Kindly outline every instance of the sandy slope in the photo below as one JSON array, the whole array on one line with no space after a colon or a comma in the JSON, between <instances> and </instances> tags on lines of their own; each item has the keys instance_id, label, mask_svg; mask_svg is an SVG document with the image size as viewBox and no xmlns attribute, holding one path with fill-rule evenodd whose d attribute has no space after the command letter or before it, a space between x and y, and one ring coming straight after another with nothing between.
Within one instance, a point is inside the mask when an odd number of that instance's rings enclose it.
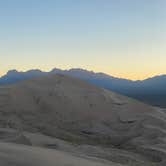
<instances>
[{"instance_id":1,"label":"sandy slope","mask_svg":"<svg viewBox=\"0 0 166 166\"><path fill-rule=\"evenodd\" d=\"M19 145L8 143L0 143L0 165L3 166L79 166L106 166L118 166L118 164L104 163L101 162L103 161L96 161L92 159L86 159L79 157L77 157L68 153L63 152L55 150L45 149L40 148L38 147L34 147Z\"/></svg>"},{"instance_id":2,"label":"sandy slope","mask_svg":"<svg viewBox=\"0 0 166 166\"><path fill-rule=\"evenodd\" d=\"M91 85L81 80L61 75L54 75L50 76L42 77L16 84L16 85L1 87L0 90L0 127L7 128L13 128L17 129L18 133L23 133L24 130L33 133L40 133L45 135L49 135L51 139L56 138L69 142L59 144L61 150L70 152L86 154L87 155L105 159L123 164L133 163L142 164L142 162L159 164L164 166L166 155L165 151L166 143L166 114L158 109L139 102L137 101ZM36 140L31 140L33 136L27 139L27 136L21 134L17 137L9 134L6 138L12 137L8 142L24 143L29 144ZM71 146L68 143L77 145L80 146Z\"/></svg>"}]
</instances>

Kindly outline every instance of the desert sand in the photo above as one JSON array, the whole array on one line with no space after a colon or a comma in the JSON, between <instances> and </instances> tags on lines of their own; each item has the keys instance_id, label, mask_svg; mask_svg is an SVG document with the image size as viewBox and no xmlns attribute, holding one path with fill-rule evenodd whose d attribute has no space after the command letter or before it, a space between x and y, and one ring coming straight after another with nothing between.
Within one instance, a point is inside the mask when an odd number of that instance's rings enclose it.
<instances>
[{"instance_id":1,"label":"desert sand","mask_svg":"<svg viewBox=\"0 0 166 166\"><path fill-rule=\"evenodd\" d=\"M101 162L103 161L96 161L92 159L86 159L82 157L78 157L61 151L46 149L44 149L36 147L31 147L27 146L19 145L8 143L0 143L0 165L3 166L79 166L77 165L84 166L107 166L111 165L113 166L115 164L107 163L108 164ZM119 165L117 164L116 164L117 166Z\"/></svg>"},{"instance_id":2,"label":"desert sand","mask_svg":"<svg viewBox=\"0 0 166 166\"><path fill-rule=\"evenodd\" d=\"M89 166L108 165L157 165L166 166L166 115L163 110L145 104L138 101L92 85L78 79L62 75L48 75L50 76L41 77L8 86L0 87L0 160L3 166L13 165L20 166L36 165L45 166L66 166L85 165Z\"/></svg>"}]
</instances>

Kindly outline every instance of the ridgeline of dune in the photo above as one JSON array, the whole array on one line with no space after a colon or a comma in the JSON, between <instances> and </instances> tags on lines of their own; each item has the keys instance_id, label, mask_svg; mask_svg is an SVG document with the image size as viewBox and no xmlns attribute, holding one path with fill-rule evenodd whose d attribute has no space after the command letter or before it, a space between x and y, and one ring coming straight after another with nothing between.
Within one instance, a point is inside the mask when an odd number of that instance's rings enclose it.
<instances>
[{"instance_id":1,"label":"ridgeline of dune","mask_svg":"<svg viewBox=\"0 0 166 166\"><path fill-rule=\"evenodd\" d=\"M0 138L1 142L0 146L4 147L0 151L6 148L10 151L17 151L16 155L23 151L23 154L28 155L34 148L34 153L40 157L47 152L56 156L63 155L61 151L65 151L72 154L82 156L95 157L99 165L103 166L97 159L122 164L136 164L140 165L156 164L164 166L166 154L164 148L166 145L166 114L158 109L142 103L135 100L92 85L78 79L62 75L50 75L17 83L17 84L0 87L0 127L3 128L3 132L0 132L3 136ZM40 146L42 153L38 154L33 146ZM26 146L17 145L14 143L26 144ZM57 149L60 151L48 150L48 148ZM67 159L77 161L71 157L67 157ZM8 142L12 142L11 148ZM92 163L89 161L89 165L95 165ZM54 162L54 159L47 158L49 159ZM34 157L30 155L29 158ZM33 161L36 162L37 158ZM82 161L86 163L88 161Z\"/></svg>"}]
</instances>

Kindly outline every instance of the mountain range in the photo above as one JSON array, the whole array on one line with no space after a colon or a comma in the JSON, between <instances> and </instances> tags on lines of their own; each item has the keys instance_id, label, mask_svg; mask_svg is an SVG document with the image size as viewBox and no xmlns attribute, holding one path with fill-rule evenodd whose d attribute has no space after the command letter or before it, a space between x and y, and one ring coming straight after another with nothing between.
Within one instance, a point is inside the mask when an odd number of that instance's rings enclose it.
<instances>
[{"instance_id":1,"label":"mountain range","mask_svg":"<svg viewBox=\"0 0 166 166\"><path fill-rule=\"evenodd\" d=\"M132 81L132 80L114 77L104 73L95 73L95 72L77 68L73 69L65 70L55 68L49 72L45 72L37 69L35 70L31 70L24 72L20 72L16 70L12 70L8 71L6 75L2 76L0 79L0 85L12 84L21 81L41 76L43 76L51 74L60 74L67 75L81 79L98 86L103 88L108 89L121 94L137 99L144 102L155 106L166 107L166 75L163 75L157 76L143 80Z\"/></svg>"}]
</instances>

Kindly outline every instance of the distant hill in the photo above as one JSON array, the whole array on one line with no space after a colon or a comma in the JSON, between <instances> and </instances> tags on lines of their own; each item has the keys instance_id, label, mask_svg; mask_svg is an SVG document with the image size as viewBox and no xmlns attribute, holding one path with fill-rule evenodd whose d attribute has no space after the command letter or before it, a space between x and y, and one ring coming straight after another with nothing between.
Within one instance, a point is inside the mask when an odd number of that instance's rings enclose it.
<instances>
[{"instance_id":1,"label":"distant hill","mask_svg":"<svg viewBox=\"0 0 166 166\"><path fill-rule=\"evenodd\" d=\"M138 99L146 103L152 104L153 105L162 107L166 107L166 75L157 76L140 81L134 81L126 79L114 77L106 74L104 73L94 73L96 72L81 69L77 69L63 70L56 68L49 72L45 72L38 70L30 70L25 72L21 72L14 70L8 71L8 73L0 78L0 85L15 83L19 81L25 80L33 78L50 74L62 74L71 76L79 78L83 80L85 80L100 87L102 87L119 93L131 97Z\"/></svg>"}]
</instances>

